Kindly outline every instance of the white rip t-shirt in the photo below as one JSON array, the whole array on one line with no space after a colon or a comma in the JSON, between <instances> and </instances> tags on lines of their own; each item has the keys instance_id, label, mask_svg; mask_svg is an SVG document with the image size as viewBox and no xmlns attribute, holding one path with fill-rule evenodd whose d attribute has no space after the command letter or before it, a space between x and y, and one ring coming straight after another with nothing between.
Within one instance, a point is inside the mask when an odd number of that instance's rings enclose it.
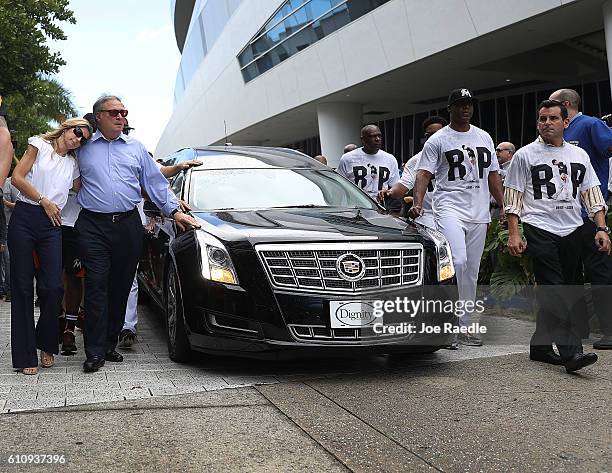
<instances>
[{"instance_id":1,"label":"white rip t-shirt","mask_svg":"<svg viewBox=\"0 0 612 473\"><path fill-rule=\"evenodd\" d=\"M392 155L382 150L374 154L365 153L362 148L358 148L343 155L337 169L338 173L353 182L368 194L372 198L376 200L379 191L385 189L389 188L399 181L399 170L396 158Z\"/></svg>"},{"instance_id":2,"label":"white rip t-shirt","mask_svg":"<svg viewBox=\"0 0 612 473\"><path fill-rule=\"evenodd\" d=\"M423 215L415 219L415 222L431 228L436 228L433 215L432 196L435 189L435 177L432 176L424 196L422 204ZM414 188L416 181L416 174L420 162L421 152L419 152L406 162L402 176L400 178L400 183L408 189L410 190Z\"/></svg>"},{"instance_id":3,"label":"white rip t-shirt","mask_svg":"<svg viewBox=\"0 0 612 473\"><path fill-rule=\"evenodd\" d=\"M69 191L73 186L73 180L77 178L80 174L78 165L76 159L69 155L61 156L55 152L52 145L38 136L28 138L28 144L36 148L38 151L36 159L30 171L25 177L33 186L38 192L54 203L61 209L66 203ZM16 199L34 205L39 205L38 203L29 199L20 192Z\"/></svg>"},{"instance_id":4,"label":"white rip t-shirt","mask_svg":"<svg viewBox=\"0 0 612 473\"><path fill-rule=\"evenodd\" d=\"M539 139L518 150L513 158L504 183L505 187L514 189L523 193L523 206L521 216L522 221L529 224L562 237L568 235L582 225L580 193L601 184L590 162L589 155L582 149L565 141L561 147L550 146Z\"/></svg>"},{"instance_id":5,"label":"white rip t-shirt","mask_svg":"<svg viewBox=\"0 0 612 473\"><path fill-rule=\"evenodd\" d=\"M488 174L499 171L499 166L490 134L471 124L468 132L457 132L447 125L426 141L422 151L418 169L426 170L432 173L436 180L436 190L432 197L435 218L450 216L465 222L478 223L490 223Z\"/></svg>"}]
</instances>

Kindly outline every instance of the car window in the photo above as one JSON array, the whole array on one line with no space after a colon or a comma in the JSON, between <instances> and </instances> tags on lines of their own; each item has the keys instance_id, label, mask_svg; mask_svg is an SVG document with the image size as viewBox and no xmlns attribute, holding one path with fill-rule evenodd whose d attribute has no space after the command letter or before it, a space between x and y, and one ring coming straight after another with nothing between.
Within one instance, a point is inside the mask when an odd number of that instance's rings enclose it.
<instances>
[{"instance_id":1,"label":"car window","mask_svg":"<svg viewBox=\"0 0 612 473\"><path fill-rule=\"evenodd\" d=\"M184 181L185 177L185 172L181 171L173 180L171 184L171 187L172 191L176 194L178 198L181 198L181 193L182 185Z\"/></svg>"},{"instance_id":2,"label":"car window","mask_svg":"<svg viewBox=\"0 0 612 473\"><path fill-rule=\"evenodd\" d=\"M240 169L192 170L191 175L189 203L195 209L241 209L287 207L300 207L315 206L319 207L376 208L374 202L349 181L330 170L263 168L265 169Z\"/></svg>"}]
</instances>

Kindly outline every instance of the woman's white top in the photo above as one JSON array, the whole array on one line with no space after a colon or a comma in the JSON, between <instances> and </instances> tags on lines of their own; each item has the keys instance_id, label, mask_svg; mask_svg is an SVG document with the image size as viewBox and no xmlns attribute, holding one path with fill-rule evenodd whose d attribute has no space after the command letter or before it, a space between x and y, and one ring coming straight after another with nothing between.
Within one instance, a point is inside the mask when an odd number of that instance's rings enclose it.
<instances>
[{"instance_id":1,"label":"woman's white top","mask_svg":"<svg viewBox=\"0 0 612 473\"><path fill-rule=\"evenodd\" d=\"M52 145L38 136L28 138L28 144L36 148L38 151L35 161L30 171L25 177L33 186L37 192L56 204L61 209L66 203L69 191L73 186L73 182L80 174L76 159L70 155L62 156L55 152ZM39 205L36 201L32 201L20 192L16 199L30 204Z\"/></svg>"}]
</instances>

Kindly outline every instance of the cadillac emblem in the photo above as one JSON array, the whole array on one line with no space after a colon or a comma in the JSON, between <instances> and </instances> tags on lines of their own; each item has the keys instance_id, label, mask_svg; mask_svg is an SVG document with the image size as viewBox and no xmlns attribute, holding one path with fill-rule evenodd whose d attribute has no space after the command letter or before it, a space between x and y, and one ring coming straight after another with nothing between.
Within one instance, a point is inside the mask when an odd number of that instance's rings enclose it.
<instances>
[{"instance_id":1,"label":"cadillac emblem","mask_svg":"<svg viewBox=\"0 0 612 473\"><path fill-rule=\"evenodd\" d=\"M344 280L352 282L360 280L364 277L366 270L365 262L358 256L352 253L345 253L338 258L336 262L336 268L339 275Z\"/></svg>"}]
</instances>

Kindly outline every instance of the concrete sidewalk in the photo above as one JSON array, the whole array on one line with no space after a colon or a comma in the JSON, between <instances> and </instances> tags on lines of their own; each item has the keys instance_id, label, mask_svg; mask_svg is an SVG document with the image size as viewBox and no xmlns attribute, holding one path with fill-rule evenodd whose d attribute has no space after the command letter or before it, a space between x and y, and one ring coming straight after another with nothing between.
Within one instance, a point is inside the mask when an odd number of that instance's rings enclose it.
<instances>
[{"instance_id":1,"label":"concrete sidewalk","mask_svg":"<svg viewBox=\"0 0 612 473\"><path fill-rule=\"evenodd\" d=\"M395 472L434 471L599 472L612 471L612 428L610 407L612 403L612 354L604 353L599 363L575 375L567 375L562 368L531 362L522 354L406 368L404 362L379 373L348 374L332 378L158 398L4 414L0 423L0 471L137 471L162 472L187 471L332 471ZM63 454L67 462L62 465L8 465L9 454Z\"/></svg>"},{"instance_id":2,"label":"concrete sidewalk","mask_svg":"<svg viewBox=\"0 0 612 473\"><path fill-rule=\"evenodd\" d=\"M280 362L205 356L196 356L193 362L185 364L174 363L168 358L165 329L161 315L144 305L139 306L138 341L131 349L119 349L126 361L120 363L108 363L97 373L83 373L82 364L85 359L81 332L77 331L78 353L73 356L57 356L55 367L40 370L37 376L25 376L12 370L10 339L10 304L0 301L0 414L17 411L124 400L154 398L160 396L211 391L222 389L331 377L346 373L370 373L387 369L389 360L387 356L317 360L308 359ZM495 317L487 319L497 341L478 348L462 348L457 351L442 350L431 356L411 358L406 365L423 365L525 352L534 326L530 322Z\"/></svg>"}]
</instances>

